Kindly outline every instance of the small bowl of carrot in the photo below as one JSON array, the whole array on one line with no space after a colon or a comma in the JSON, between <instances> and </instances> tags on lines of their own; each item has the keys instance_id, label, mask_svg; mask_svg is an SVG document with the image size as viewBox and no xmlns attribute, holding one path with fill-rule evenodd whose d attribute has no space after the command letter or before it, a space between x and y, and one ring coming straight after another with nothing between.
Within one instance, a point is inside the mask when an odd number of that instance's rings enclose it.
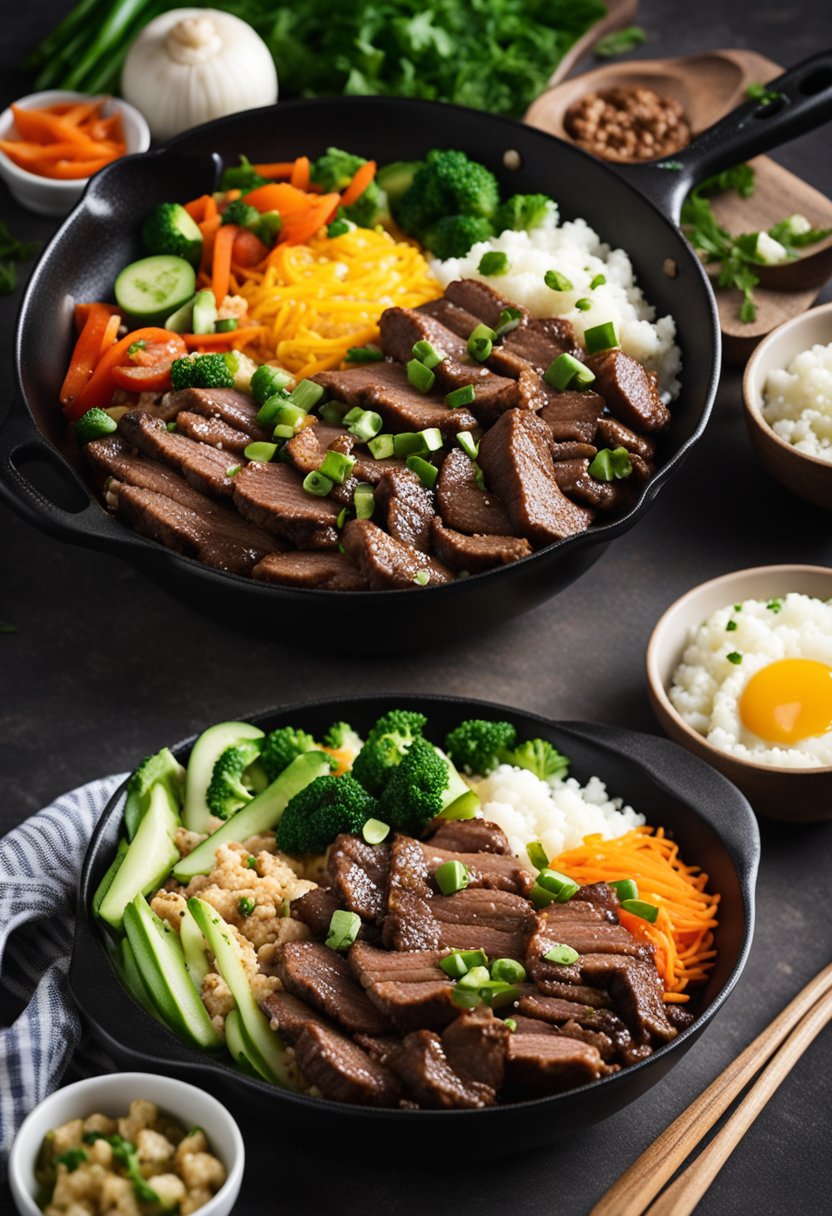
<instances>
[{"instance_id":1,"label":"small bowl of carrot","mask_svg":"<svg viewBox=\"0 0 832 1216\"><path fill-rule=\"evenodd\" d=\"M0 113L0 174L16 200L29 210L45 215L60 216L66 214L79 198L91 176L121 156L146 151L150 143L149 127L139 111L120 99L107 96L93 97L72 91L50 90L23 97Z\"/></svg>"}]
</instances>

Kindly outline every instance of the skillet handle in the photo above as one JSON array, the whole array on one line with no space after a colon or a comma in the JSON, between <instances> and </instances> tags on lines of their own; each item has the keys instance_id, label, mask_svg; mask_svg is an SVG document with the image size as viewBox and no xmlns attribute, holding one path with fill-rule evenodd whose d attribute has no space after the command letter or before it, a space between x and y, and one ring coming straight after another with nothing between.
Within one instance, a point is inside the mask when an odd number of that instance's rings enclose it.
<instances>
[{"instance_id":1,"label":"skillet handle","mask_svg":"<svg viewBox=\"0 0 832 1216\"><path fill-rule=\"evenodd\" d=\"M684 149L660 162L612 166L669 217L678 224L683 201L690 189L705 178L778 146L832 120L832 48L821 52L786 72L766 85L767 94L773 95L771 100L748 100L703 132Z\"/></svg>"}]
</instances>

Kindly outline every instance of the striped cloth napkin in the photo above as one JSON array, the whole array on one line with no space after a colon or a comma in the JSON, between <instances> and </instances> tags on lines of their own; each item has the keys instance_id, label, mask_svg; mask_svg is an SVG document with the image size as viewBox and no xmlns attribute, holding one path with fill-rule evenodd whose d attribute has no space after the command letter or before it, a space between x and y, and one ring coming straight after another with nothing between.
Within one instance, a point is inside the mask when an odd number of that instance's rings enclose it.
<instances>
[{"instance_id":1,"label":"striped cloth napkin","mask_svg":"<svg viewBox=\"0 0 832 1216\"><path fill-rule=\"evenodd\" d=\"M67 977L74 927L76 893L85 852L96 821L125 774L96 780L66 794L0 839L0 1183L6 1176L8 1152L23 1118L65 1078L73 1080L115 1069L111 1060L93 1043L83 1038L80 1020L69 991Z\"/></svg>"}]
</instances>

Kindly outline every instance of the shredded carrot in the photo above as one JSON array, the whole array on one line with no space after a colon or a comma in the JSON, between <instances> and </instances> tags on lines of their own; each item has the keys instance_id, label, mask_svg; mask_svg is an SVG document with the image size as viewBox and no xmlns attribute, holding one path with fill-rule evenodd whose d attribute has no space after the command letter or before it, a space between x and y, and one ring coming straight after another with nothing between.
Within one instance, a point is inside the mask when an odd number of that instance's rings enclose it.
<instances>
[{"instance_id":1,"label":"shredded carrot","mask_svg":"<svg viewBox=\"0 0 832 1216\"><path fill-rule=\"evenodd\" d=\"M294 162L284 162L260 163L253 165L254 171L261 176L272 179L290 178L294 167Z\"/></svg>"},{"instance_id":2,"label":"shredded carrot","mask_svg":"<svg viewBox=\"0 0 832 1216\"><path fill-rule=\"evenodd\" d=\"M110 317L102 338L99 353L99 358L116 342L122 321L121 313L113 313Z\"/></svg>"},{"instance_id":3,"label":"shredded carrot","mask_svg":"<svg viewBox=\"0 0 832 1216\"><path fill-rule=\"evenodd\" d=\"M290 182L293 187L304 191L308 188L310 181L310 174L311 166L309 158L305 156L300 156L295 161L291 171Z\"/></svg>"},{"instance_id":4,"label":"shredded carrot","mask_svg":"<svg viewBox=\"0 0 832 1216\"><path fill-rule=\"evenodd\" d=\"M58 179L68 179L88 177L124 153L126 149L119 113L104 119L100 112L106 97L88 102L29 108L12 105L16 134L0 143L0 150L18 166L33 174Z\"/></svg>"},{"instance_id":5,"label":"shredded carrot","mask_svg":"<svg viewBox=\"0 0 832 1216\"><path fill-rule=\"evenodd\" d=\"M216 202L212 195L205 194L183 205L184 209L198 225L209 219L217 216L218 211Z\"/></svg>"},{"instance_id":6,"label":"shredded carrot","mask_svg":"<svg viewBox=\"0 0 832 1216\"><path fill-rule=\"evenodd\" d=\"M276 210L283 216L306 209L317 200L305 192L288 183L269 183L248 193L245 199L246 203L262 212Z\"/></svg>"},{"instance_id":7,"label":"shredded carrot","mask_svg":"<svg viewBox=\"0 0 832 1216\"><path fill-rule=\"evenodd\" d=\"M94 303L89 306L60 391L59 398L65 411L70 412L90 381L100 356L104 336L109 328L111 319L109 307L99 303Z\"/></svg>"},{"instance_id":8,"label":"shredded carrot","mask_svg":"<svg viewBox=\"0 0 832 1216\"><path fill-rule=\"evenodd\" d=\"M303 212L296 212L283 217L283 225L280 238L281 243L298 244L306 244L332 218L340 202L340 197L335 193L315 197L314 203Z\"/></svg>"},{"instance_id":9,"label":"shredded carrot","mask_svg":"<svg viewBox=\"0 0 832 1216\"><path fill-rule=\"evenodd\" d=\"M374 179L377 167L375 161L368 161L359 167L342 196L342 205L349 206L360 198Z\"/></svg>"},{"instance_id":10,"label":"shredded carrot","mask_svg":"<svg viewBox=\"0 0 832 1216\"><path fill-rule=\"evenodd\" d=\"M663 829L642 826L610 841L596 835L586 837L581 845L552 859L549 864L582 884L631 878L637 883L640 898L659 907L656 922L651 923L623 910L619 911L619 920L635 936L655 946L656 965L664 985L664 1000L669 1003L685 1003L689 998L687 986L705 981L717 955L713 946L720 896L707 892L708 876L695 867L684 864L679 856L678 846L666 837Z\"/></svg>"},{"instance_id":11,"label":"shredded carrot","mask_svg":"<svg viewBox=\"0 0 832 1216\"><path fill-rule=\"evenodd\" d=\"M217 308L221 305L224 298L228 294L233 244L240 230L238 225L233 224L221 225L214 239L212 274L212 288L214 292Z\"/></svg>"}]
</instances>

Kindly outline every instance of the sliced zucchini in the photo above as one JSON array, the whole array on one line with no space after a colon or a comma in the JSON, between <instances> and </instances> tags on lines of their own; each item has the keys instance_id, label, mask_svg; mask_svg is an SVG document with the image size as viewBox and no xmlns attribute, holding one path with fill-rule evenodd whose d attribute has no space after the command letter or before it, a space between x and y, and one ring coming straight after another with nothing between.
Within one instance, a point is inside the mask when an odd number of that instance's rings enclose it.
<instances>
[{"instance_id":1,"label":"sliced zucchini","mask_svg":"<svg viewBox=\"0 0 832 1216\"><path fill-rule=\"evenodd\" d=\"M234 1007L226 1016L225 1025L226 1047L240 1070L248 1075L272 1082L271 1074L266 1075L260 1074L246 1053L247 1045L243 1036L240 1017L238 1009Z\"/></svg>"},{"instance_id":2,"label":"sliced zucchini","mask_svg":"<svg viewBox=\"0 0 832 1216\"><path fill-rule=\"evenodd\" d=\"M162 323L167 316L187 302L195 294L196 278L194 267L185 259L169 255L155 255L135 261L123 269L116 279L114 287L116 302L125 313L148 324Z\"/></svg>"},{"instance_id":3,"label":"sliced zucchini","mask_svg":"<svg viewBox=\"0 0 832 1216\"><path fill-rule=\"evenodd\" d=\"M198 992L201 991L202 981L211 969L210 963L207 955L207 945L202 933L190 912L186 909L180 921L180 940L183 950L185 962L188 973Z\"/></svg>"},{"instance_id":4,"label":"sliced zucchini","mask_svg":"<svg viewBox=\"0 0 832 1216\"><path fill-rule=\"evenodd\" d=\"M118 948L118 968L122 981L127 989L140 1005L157 1020L159 1016L155 1008L139 971L131 945L126 935L120 942Z\"/></svg>"},{"instance_id":5,"label":"sliced zucchini","mask_svg":"<svg viewBox=\"0 0 832 1216\"><path fill-rule=\"evenodd\" d=\"M193 745L187 767L184 804L182 815L183 823L188 830L202 834L213 832L219 822L212 814L208 806L206 795L216 761L226 749L243 741L264 737L264 731L248 723L232 721L217 724L204 731Z\"/></svg>"},{"instance_id":6,"label":"sliced zucchini","mask_svg":"<svg viewBox=\"0 0 832 1216\"><path fill-rule=\"evenodd\" d=\"M251 837L275 829L289 801L301 790L318 777L330 773L330 757L321 752L313 751L299 756L261 793L204 840L188 855L177 862L172 872L177 881L186 884L196 875L209 873L213 865L216 851L220 845L231 842L242 842Z\"/></svg>"},{"instance_id":7,"label":"sliced zucchini","mask_svg":"<svg viewBox=\"0 0 832 1216\"><path fill-rule=\"evenodd\" d=\"M151 789L157 783L162 783L168 791L177 812L181 806L185 771L167 747L146 758L129 780L124 813L124 821L128 837L132 840L135 835L140 822L148 808Z\"/></svg>"},{"instance_id":8,"label":"sliced zucchini","mask_svg":"<svg viewBox=\"0 0 832 1216\"><path fill-rule=\"evenodd\" d=\"M97 915L115 929L121 928L125 907L139 894L146 894L158 887L167 877L171 868L179 858L179 852L172 837L181 823L166 787L161 783L151 787L148 809L141 821L117 871L104 894Z\"/></svg>"},{"instance_id":9,"label":"sliced zucchini","mask_svg":"<svg viewBox=\"0 0 832 1216\"><path fill-rule=\"evenodd\" d=\"M121 837L114 858L102 879L93 897L91 907L94 916L99 916L101 903L110 887L128 849L128 841Z\"/></svg>"},{"instance_id":10,"label":"sliced zucchini","mask_svg":"<svg viewBox=\"0 0 832 1216\"><path fill-rule=\"evenodd\" d=\"M189 333L193 332L193 307L197 296L193 296L172 313L165 321L164 328L179 333Z\"/></svg>"}]
</instances>

